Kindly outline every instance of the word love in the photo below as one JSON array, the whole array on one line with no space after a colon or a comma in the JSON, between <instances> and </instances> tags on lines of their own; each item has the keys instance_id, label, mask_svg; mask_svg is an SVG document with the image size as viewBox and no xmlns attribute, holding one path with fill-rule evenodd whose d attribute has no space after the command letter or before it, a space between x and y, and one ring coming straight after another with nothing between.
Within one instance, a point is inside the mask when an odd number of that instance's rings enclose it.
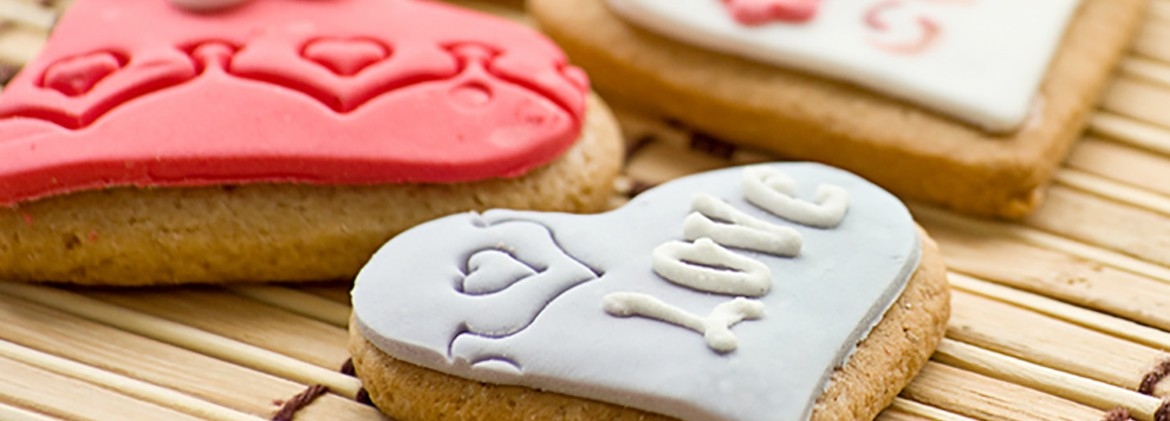
<instances>
[{"instance_id":1,"label":"word love","mask_svg":"<svg viewBox=\"0 0 1170 421\"><path fill-rule=\"evenodd\" d=\"M737 297L719 305L705 317L697 316L644 293L622 292L609 294L603 298L606 312L617 317L640 316L685 327L703 335L709 347L718 352L731 352L738 346L738 340L729 328L744 320L760 319L764 313L764 302L744 297L762 297L770 292L773 275L768 266L757 260L732 252L728 247L759 252L780 257L793 257L799 254L803 241L799 232L752 216L713 196L704 193L697 196L691 204L692 211L683 222L683 237L692 242L672 241L661 244L652 251L652 269L660 276L677 285L710 293ZM838 186L822 185L818 187L814 204L795 197L797 184L790 177L770 167L749 167L744 170L741 191L747 202L773 215L802 225L825 229L836 227L844 218L848 205L848 192Z\"/></svg>"}]
</instances>

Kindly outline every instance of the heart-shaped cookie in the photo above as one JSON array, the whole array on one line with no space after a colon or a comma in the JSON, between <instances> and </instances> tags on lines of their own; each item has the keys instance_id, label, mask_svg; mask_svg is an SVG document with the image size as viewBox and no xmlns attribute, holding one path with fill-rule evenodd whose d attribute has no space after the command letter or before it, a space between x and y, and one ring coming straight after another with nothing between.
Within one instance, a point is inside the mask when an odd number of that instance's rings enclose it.
<instances>
[{"instance_id":1,"label":"heart-shaped cookie","mask_svg":"<svg viewBox=\"0 0 1170 421\"><path fill-rule=\"evenodd\" d=\"M808 418L835 369L845 362L915 275L921 258L920 235L910 215L898 199L854 174L817 164L772 164L721 170L683 178L647 191L620 209L596 216L498 210L449 216L416 227L389 241L360 272L353 291L354 331L390 358L461 378L503 385L518 385L690 420L794 420ZM367 388L381 387L379 366L354 357ZM941 324L931 332L912 346L929 348L941 335ZM388 410L393 416L418 417L418 412ZM885 349L910 351L902 343ZM917 350L920 364L929 350ZM877 385L885 393L898 389Z\"/></svg>"},{"instance_id":2,"label":"heart-shaped cookie","mask_svg":"<svg viewBox=\"0 0 1170 421\"><path fill-rule=\"evenodd\" d=\"M557 47L535 31L510 22L437 3L396 0L253 1L227 8L214 1L194 12L163 1L78 0L61 20L42 54L9 83L0 101L0 207L82 190L123 186L163 187L278 182L318 184L447 183L519 176L556 159L580 137L589 82L581 71L569 65Z\"/></svg>"},{"instance_id":3,"label":"heart-shaped cookie","mask_svg":"<svg viewBox=\"0 0 1170 421\"><path fill-rule=\"evenodd\" d=\"M588 78L547 37L521 24L440 2L408 0L75 0L58 21L44 49L0 92L0 279L112 285L243 282L283 282L350 279L375 250L393 235L421 222L452 213L498 207L564 212L594 212L605 208L621 165L622 139L612 115L598 97L590 95Z\"/></svg>"},{"instance_id":4,"label":"heart-shaped cookie","mask_svg":"<svg viewBox=\"0 0 1170 421\"><path fill-rule=\"evenodd\" d=\"M798 24L781 21L766 25L745 25L739 16L754 9L716 0L609 0L612 9L628 20L671 38L722 52L848 81L900 99L910 101L993 131L1008 131L1018 126L1028 117L1034 96L1079 0L1036 0L1023 5L1013 0L880 0L824 1L810 18Z\"/></svg>"}]
</instances>

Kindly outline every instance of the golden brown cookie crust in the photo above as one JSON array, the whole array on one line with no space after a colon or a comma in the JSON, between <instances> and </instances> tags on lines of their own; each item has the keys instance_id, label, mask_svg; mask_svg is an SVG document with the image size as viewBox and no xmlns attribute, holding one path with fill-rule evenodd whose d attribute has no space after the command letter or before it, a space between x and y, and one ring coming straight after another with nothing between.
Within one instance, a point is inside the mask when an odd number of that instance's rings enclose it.
<instances>
[{"instance_id":1,"label":"golden brown cookie crust","mask_svg":"<svg viewBox=\"0 0 1170 421\"><path fill-rule=\"evenodd\" d=\"M351 278L377 248L394 235L421 222L461 211L509 208L574 212L604 211L622 162L622 141L612 114L597 97L590 95L582 136L566 153L552 163L517 178L450 184L402 184L367 186L327 186L280 184L258 184L218 187L140 189L120 188L76 193L0 209L0 279L44 281L127 286L153 284L329 280Z\"/></svg>"},{"instance_id":2,"label":"golden brown cookie crust","mask_svg":"<svg viewBox=\"0 0 1170 421\"><path fill-rule=\"evenodd\" d=\"M970 213L1015 218L1024 216L1039 204L1042 190L1085 125L1110 76L1141 20L1147 0L1086 0L1069 28L1040 88L1032 117L1017 132L1001 135L990 134L915 106L842 83L685 45L636 28L612 13L602 0L528 0L529 11L544 31L561 45L575 63L588 71L596 87L609 99L678 121L726 140L771 151L790 158L819 161L855 172L904 198L928 200Z\"/></svg>"},{"instance_id":3,"label":"golden brown cookie crust","mask_svg":"<svg viewBox=\"0 0 1170 421\"><path fill-rule=\"evenodd\" d=\"M355 369L373 402L387 414L405 420L622 420L671 420L675 418L601 402L523 387L488 384L456 377L394 359L366 340L351 321L349 346ZM834 371L829 386L818 399L811 420L855 420L872 419L889 404L925 363L943 337L949 313L949 292L944 264L935 242L922 233L922 260L902 294L885 314L882 320L860 344L845 366Z\"/></svg>"}]
</instances>

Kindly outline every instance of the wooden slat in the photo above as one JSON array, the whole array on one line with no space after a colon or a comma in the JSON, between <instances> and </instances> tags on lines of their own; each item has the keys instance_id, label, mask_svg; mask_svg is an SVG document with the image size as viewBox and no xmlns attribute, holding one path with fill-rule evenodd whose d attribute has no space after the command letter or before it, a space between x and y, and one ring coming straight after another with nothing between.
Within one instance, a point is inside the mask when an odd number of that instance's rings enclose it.
<instances>
[{"instance_id":1,"label":"wooden slat","mask_svg":"<svg viewBox=\"0 0 1170 421\"><path fill-rule=\"evenodd\" d=\"M337 344L344 344L348 334L344 328L330 325L293 314L246 298L223 293L217 290L185 290L171 291L138 290L133 292L92 292L87 295L119 306L155 316L307 362L329 370L336 370L348 357L347 349Z\"/></svg>"},{"instance_id":2,"label":"wooden slat","mask_svg":"<svg viewBox=\"0 0 1170 421\"><path fill-rule=\"evenodd\" d=\"M709 155L675 147L662 143L654 143L640 148L634 155L629 158L628 167L626 172L630 177L649 184L659 184L680 177L695 173L722 167L728 165L725 160Z\"/></svg>"},{"instance_id":3,"label":"wooden slat","mask_svg":"<svg viewBox=\"0 0 1170 421\"><path fill-rule=\"evenodd\" d=\"M1155 85L1160 88L1166 89L1170 87L1170 66L1163 62L1137 57L1130 57L1123 60L1120 65L1120 71L1128 77Z\"/></svg>"},{"instance_id":4,"label":"wooden slat","mask_svg":"<svg viewBox=\"0 0 1170 421\"><path fill-rule=\"evenodd\" d=\"M1170 3L1162 0L1152 1L1148 13L1148 20L1151 24L1164 25L1170 25Z\"/></svg>"},{"instance_id":5,"label":"wooden slat","mask_svg":"<svg viewBox=\"0 0 1170 421\"><path fill-rule=\"evenodd\" d=\"M16 27L16 28L0 32L0 63L21 64L28 62L40 51L43 46L45 40L43 31L36 30L23 27Z\"/></svg>"},{"instance_id":6,"label":"wooden slat","mask_svg":"<svg viewBox=\"0 0 1170 421\"><path fill-rule=\"evenodd\" d=\"M0 420L15 421L54 421L55 419L46 415L21 408L0 403Z\"/></svg>"},{"instance_id":7,"label":"wooden slat","mask_svg":"<svg viewBox=\"0 0 1170 421\"><path fill-rule=\"evenodd\" d=\"M952 314L947 334L949 338L1047 367L1132 390L1137 390L1146 374L1164 359L1165 355L1154 349L1049 317L1045 315L957 290L952 292Z\"/></svg>"},{"instance_id":8,"label":"wooden slat","mask_svg":"<svg viewBox=\"0 0 1170 421\"><path fill-rule=\"evenodd\" d=\"M1163 128L1115 114L1104 112L1100 112L1090 118L1088 130L1093 134L1110 138L1123 143L1162 155L1170 155L1170 132Z\"/></svg>"},{"instance_id":9,"label":"wooden slat","mask_svg":"<svg viewBox=\"0 0 1170 421\"><path fill-rule=\"evenodd\" d=\"M974 294L1030 310L1044 315L1103 333L1157 350L1163 350L1153 357L1159 361L1170 359L1163 351L1170 349L1170 333L1127 320L1055 300L1039 295L1026 292L957 274L950 274L951 286L966 293ZM1156 393L1157 396L1167 396L1163 393Z\"/></svg>"},{"instance_id":10,"label":"wooden slat","mask_svg":"<svg viewBox=\"0 0 1170 421\"><path fill-rule=\"evenodd\" d=\"M1065 169L1055 174L1055 182L1075 190L1096 196L1101 199L1165 215L1170 215L1170 197L1136 187L1127 185L1113 181L1091 174L1069 169Z\"/></svg>"},{"instance_id":11,"label":"wooden slat","mask_svg":"<svg viewBox=\"0 0 1170 421\"><path fill-rule=\"evenodd\" d=\"M953 270L1023 290L1045 295L1079 306L1170 330L1170 284L1105 265L1087 258L1057 251L1000 235L987 236L986 227L1002 228L995 224L969 226L941 223L932 219L923 219L923 223L942 247L948 266Z\"/></svg>"},{"instance_id":12,"label":"wooden slat","mask_svg":"<svg viewBox=\"0 0 1170 421\"><path fill-rule=\"evenodd\" d=\"M39 4L28 2L8 0L0 3L0 22L6 22L46 32L51 28L56 19L56 13L51 10L43 8Z\"/></svg>"},{"instance_id":13,"label":"wooden slat","mask_svg":"<svg viewBox=\"0 0 1170 421\"><path fill-rule=\"evenodd\" d=\"M0 400L0 404L23 408L54 417L72 421L140 420L196 421L198 418L102 388L83 381L67 377L0 356Z\"/></svg>"},{"instance_id":14,"label":"wooden slat","mask_svg":"<svg viewBox=\"0 0 1170 421\"><path fill-rule=\"evenodd\" d=\"M0 296L0 339L108 371L179 391L219 405L266 418L279 409L272 402L290 397L302 391L303 385L161 342L110 327L12 297ZM336 414L369 415L376 411L347 399L326 396L316 404Z\"/></svg>"},{"instance_id":15,"label":"wooden slat","mask_svg":"<svg viewBox=\"0 0 1170 421\"><path fill-rule=\"evenodd\" d=\"M1100 420L1104 412L1086 406L1014 384L935 362L929 362L910 385L902 393L903 397L976 419L987 420L1044 421L1071 421Z\"/></svg>"},{"instance_id":16,"label":"wooden slat","mask_svg":"<svg viewBox=\"0 0 1170 421\"><path fill-rule=\"evenodd\" d=\"M1030 363L970 345L951 340L944 340L934 355L934 360L953 366L1047 393L1105 411L1118 407L1127 408L1133 417L1142 421L1155 421L1155 413L1159 411L1162 404L1160 399L1039 365ZM1073 419L1101 419L1100 415L1095 414L1092 418L1079 416ZM1059 417L1067 416L1065 411L1059 411Z\"/></svg>"},{"instance_id":17,"label":"wooden slat","mask_svg":"<svg viewBox=\"0 0 1170 421\"><path fill-rule=\"evenodd\" d=\"M971 418L945 411L941 409L899 397L895 399L891 406L878 417L876 421L974 421Z\"/></svg>"},{"instance_id":18,"label":"wooden slat","mask_svg":"<svg viewBox=\"0 0 1170 421\"><path fill-rule=\"evenodd\" d=\"M305 384L324 384L332 391L348 398L355 398L360 387L356 379L284 355L219 336L182 324L102 302L91 298L46 287L30 285L0 283L0 293L8 294L125 330L241 365ZM239 333L246 334L251 329L245 329Z\"/></svg>"},{"instance_id":19,"label":"wooden slat","mask_svg":"<svg viewBox=\"0 0 1170 421\"><path fill-rule=\"evenodd\" d=\"M1170 173L1170 156L1155 154L1121 143L1108 141L1097 138L1088 138L1079 142L1070 155L1067 161L1068 168L1087 173L1163 195L1170 195L1170 183L1165 182L1166 174Z\"/></svg>"},{"instance_id":20,"label":"wooden slat","mask_svg":"<svg viewBox=\"0 0 1170 421\"><path fill-rule=\"evenodd\" d=\"M1170 109L1164 106L1170 99L1170 90L1160 89L1155 85L1139 80L1122 78L1115 81L1107 92L1102 103L1103 110L1157 126L1162 129L1170 128Z\"/></svg>"},{"instance_id":21,"label":"wooden slat","mask_svg":"<svg viewBox=\"0 0 1170 421\"><path fill-rule=\"evenodd\" d=\"M304 316L342 328L347 328L351 309L346 305L323 297L281 286L266 286L246 285L244 286L227 286L226 289L232 292L289 312Z\"/></svg>"},{"instance_id":22,"label":"wooden slat","mask_svg":"<svg viewBox=\"0 0 1170 421\"><path fill-rule=\"evenodd\" d=\"M315 285L306 285L291 286L298 290L324 298L334 302L343 304L348 306L350 302L350 294L351 284L347 283L343 284Z\"/></svg>"},{"instance_id":23,"label":"wooden slat","mask_svg":"<svg viewBox=\"0 0 1170 421\"><path fill-rule=\"evenodd\" d=\"M1026 220L1027 225L1055 234L1163 266L1170 264L1170 253L1165 252L1170 248L1170 216L1109 201L1061 186L1053 186L1048 189L1046 203Z\"/></svg>"},{"instance_id":24,"label":"wooden slat","mask_svg":"<svg viewBox=\"0 0 1170 421\"><path fill-rule=\"evenodd\" d=\"M218 421L260 421L260 418L213 404L167 388L158 386L117 374L104 371L67 359L34 350L6 341L0 341L0 357L8 358L55 373L92 383L108 389L117 391L126 395L196 417Z\"/></svg>"},{"instance_id":25,"label":"wooden slat","mask_svg":"<svg viewBox=\"0 0 1170 421\"><path fill-rule=\"evenodd\" d=\"M944 212L932 207L912 202L908 204L917 218L933 226L951 226L983 233L989 241L998 238L1007 238L1075 256L1151 278L1163 282L1170 282L1170 269L1165 266L1143 260L1115 251L1106 249L1027 227L1014 224L998 223L980 220Z\"/></svg>"},{"instance_id":26,"label":"wooden slat","mask_svg":"<svg viewBox=\"0 0 1170 421\"><path fill-rule=\"evenodd\" d=\"M1136 38L1132 47L1132 51L1136 54L1151 59L1170 63L1170 41L1170 26L1156 20L1150 20L1144 24Z\"/></svg>"}]
</instances>

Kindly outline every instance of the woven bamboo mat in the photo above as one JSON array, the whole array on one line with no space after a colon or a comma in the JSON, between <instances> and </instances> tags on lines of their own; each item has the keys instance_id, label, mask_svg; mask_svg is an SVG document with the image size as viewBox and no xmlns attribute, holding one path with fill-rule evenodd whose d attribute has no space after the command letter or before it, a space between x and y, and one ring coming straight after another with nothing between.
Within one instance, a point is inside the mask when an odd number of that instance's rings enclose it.
<instances>
[{"instance_id":1,"label":"woven bamboo mat","mask_svg":"<svg viewBox=\"0 0 1170 421\"><path fill-rule=\"evenodd\" d=\"M918 219L940 243L952 271L953 315L945 340L929 364L880 420L1101 420L1109 411L1124 408L1137 420L1155 420L1170 393L1170 383L1151 375L1160 364L1170 370L1170 325L1170 0L1154 0L1147 22L1089 128L1050 188L1046 204L1032 217L1017 223L977 220L922 205L910 204ZM329 392L298 413L297 420L381 420L378 411L354 401L360 386L357 380L338 371L347 357L348 285L249 286L122 290L66 288L0 283L0 420L251 419L272 417L284 402L316 383L328 386ZM723 166L770 159L765 154L742 150L621 109L617 110L631 142L626 175L618 186L624 196L676 176ZM64 1L0 0L0 78L36 54ZM513 0L503 6L477 3L471 5L522 19Z\"/></svg>"}]
</instances>

